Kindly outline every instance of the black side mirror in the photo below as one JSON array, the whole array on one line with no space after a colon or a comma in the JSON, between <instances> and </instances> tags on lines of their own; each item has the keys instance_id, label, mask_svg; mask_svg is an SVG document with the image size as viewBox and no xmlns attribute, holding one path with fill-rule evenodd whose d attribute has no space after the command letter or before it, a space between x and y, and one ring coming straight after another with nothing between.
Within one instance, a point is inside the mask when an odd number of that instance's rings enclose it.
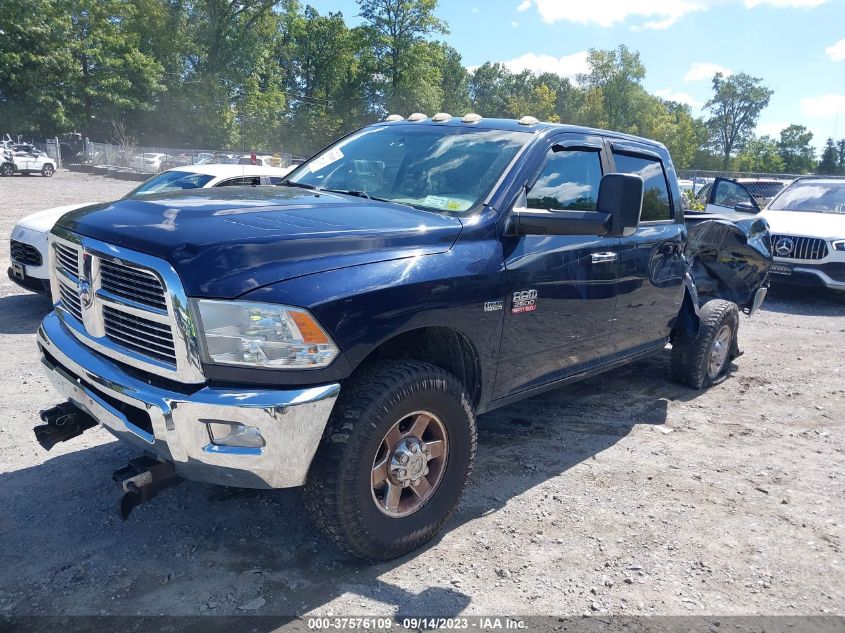
<instances>
[{"instance_id":1,"label":"black side mirror","mask_svg":"<svg viewBox=\"0 0 845 633\"><path fill-rule=\"evenodd\" d=\"M597 208L604 212L608 212L611 217L611 226L607 235L614 237L626 237L634 234L639 224L643 202L644 183L642 177L632 174L613 173L605 175L601 180L598 197Z\"/></svg>"},{"instance_id":2,"label":"black side mirror","mask_svg":"<svg viewBox=\"0 0 845 633\"><path fill-rule=\"evenodd\" d=\"M734 210L740 212L755 214L759 212L759 208L753 203L749 201L740 202L735 205Z\"/></svg>"}]
</instances>

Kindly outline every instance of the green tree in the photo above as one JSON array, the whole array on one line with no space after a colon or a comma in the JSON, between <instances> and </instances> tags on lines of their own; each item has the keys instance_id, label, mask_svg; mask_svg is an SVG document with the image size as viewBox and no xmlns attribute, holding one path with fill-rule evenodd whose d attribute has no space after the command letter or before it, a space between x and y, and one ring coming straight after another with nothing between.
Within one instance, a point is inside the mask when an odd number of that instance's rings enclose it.
<instances>
[{"instance_id":1,"label":"green tree","mask_svg":"<svg viewBox=\"0 0 845 633\"><path fill-rule=\"evenodd\" d=\"M815 162L815 151L812 145L813 134L806 127L793 124L782 130L780 134L779 151L784 164L784 168L787 173L800 174L812 172Z\"/></svg>"},{"instance_id":2,"label":"green tree","mask_svg":"<svg viewBox=\"0 0 845 633\"><path fill-rule=\"evenodd\" d=\"M597 91L594 95L601 98L604 114L603 119L612 130L627 131L634 125L637 110L631 106L642 92L641 82L645 76L645 68L637 51L633 51L621 44L616 50L589 49L587 59L590 68L589 72L579 75L578 82L589 91Z\"/></svg>"},{"instance_id":3,"label":"green tree","mask_svg":"<svg viewBox=\"0 0 845 633\"><path fill-rule=\"evenodd\" d=\"M837 144L838 158L838 163L837 161L839 175L845 175L845 139L840 139Z\"/></svg>"},{"instance_id":4,"label":"green tree","mask_svg":"<svg viewBox=\"0 0 845 633\"><path fill-rule=\"evenodd\" d=\"M836 175L838 172L838 152L837 147L833 139L829 137L826 142L825 147L822 153L821 159L817 166L816 173L822 175Z\"/></svg>"},{"instance_id":5,"label":"green tree","mask_svg":"<svg viewBox=\"0 0 845 633\"><path fill-rule=\"evenodd\" d=\"M733 167L736 171L747 172L779 173L784 171L784 163L779 151L779 143L768 135L749 139L733 161Z\"/></svg>"},{"instance_id":6,"label":"green tree","mask_svg":"<svg viewBox=\"0 0 845 633\"><path fill-rule=\"evenodd\" d=\"M448 33L448 25L436 16L437 0L358 0L360 15L367 22L372 38L372 45L380 62L380 71L387 80L384 90L384 105L386 110L396 112L408 110L415 98L407 99L403 89L417 87L424 91L431 86L420 86L420 80L430 82L438 73L427 72L425 77L415 77L414 72L424 68L416 54L423 54L431 52L419 46L431 35L437 33Z\"/></svg>"},{"instance_id":7,"label":"green tree","mask_svg":"<svg viewBox=\"0 0 845 633\"><path fill-rule=\"evenodd\" d=\"M713 79L713 96L704 106L711 114L708 124L716 140L717 145L723 157L723 168L729 169L732 154L741 148L755 128L761 112L768 104L773 91L761 84L762 80L744 73L725 77L723 73L717 73Z\"/></svg>"}]
</instances>

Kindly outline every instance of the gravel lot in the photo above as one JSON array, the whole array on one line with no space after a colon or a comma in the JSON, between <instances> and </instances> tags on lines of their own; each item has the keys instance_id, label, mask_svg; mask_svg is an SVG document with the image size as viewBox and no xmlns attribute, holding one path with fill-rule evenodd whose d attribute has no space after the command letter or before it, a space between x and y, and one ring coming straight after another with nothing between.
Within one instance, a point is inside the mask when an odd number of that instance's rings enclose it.
<instances>
[{"instance_id":1,"label":"gravel lot","mask_svg":"<svg viewBox=\"0 0 845 633\"><path fill-rule=\"evenodd\" d=\"M439 540L413 556L372 567L343 554L317 535L300 507L298 491L260 492L220 488L188 482L166 491L123 523L118 516L119 491L110 474L136 454L99 428L45 453L31 434L39 411L58 402L40 368L33 334L50 303L14 286L4 275L0 285L0 356L5 364L0 383L0 615L53 614L503 614L845 614L845 566L842 555L845 508L845 296L775 288L760 314L742 319L741 342L745 351L730 379L703 394L672 384L665 379L668 353L480 417L478 461L464 501ZM61 171L52 178L0 178L0 266L8 268L8 237L16 218L48 206L117 198L136 184Z\"/></svg>"}]
</instances>

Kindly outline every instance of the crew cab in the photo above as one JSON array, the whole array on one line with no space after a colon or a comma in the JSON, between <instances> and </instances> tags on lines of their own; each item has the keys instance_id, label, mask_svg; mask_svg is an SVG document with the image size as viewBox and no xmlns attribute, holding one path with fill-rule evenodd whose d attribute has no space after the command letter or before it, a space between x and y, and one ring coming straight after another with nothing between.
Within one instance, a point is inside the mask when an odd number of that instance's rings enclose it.
<instances>
[{"instance_id":1,"label":"crew cab","mask_svg":"<svg viewBox=\"0 0 845 633\"><path fill-rule=\"evenodd\" d=\"M7 272L10 279L22 288L41 294L50 295L48 260L48 235L57 220L66 213L86 206L91 203L82 203L46 209L21 218L12 229L10 240L10 253L11 265ZM124 198L136 198L157 193L214 187L272 185L278 184L291 169L260 166L243 166L208 164L196 164L170 169L152 177L128 193Z\"/></svg>"},{"instance_id":2,"label":"crew cab","mask_svg":"<svg viewBox=\"0 0 845 633\"><path fill-rule=\"evenodd\" d=\"M519 121L418 114L368 126L338 141L297 168L279 188L197 190L180 195L162 194L87 207L63 216L51 232L49 261L54 308L39 327L38 342L48 376L66 402L44 412L35 435L46 449L98 424L147 454L116 473L124 487L123 513L179 478L250 488L304 487L305 503L317 525L344 548L367 559L390 559L419 548L442 528L461 497L476 452L476 421L479 414L659 352L671 341L670 376L700 390L722 380L738 354L739 310L752 313L765 297L771 246L765 221L685 223L671 157L663 145L642 138L524 118Z\"/></svg>"}]
</instances>

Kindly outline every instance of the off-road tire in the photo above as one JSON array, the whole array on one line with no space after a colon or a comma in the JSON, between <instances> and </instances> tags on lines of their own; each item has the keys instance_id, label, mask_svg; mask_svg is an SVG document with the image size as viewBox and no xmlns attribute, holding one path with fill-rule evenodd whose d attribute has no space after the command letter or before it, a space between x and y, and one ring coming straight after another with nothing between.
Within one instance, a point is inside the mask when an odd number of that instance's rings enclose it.
<instances>
[{"instance_id":1,"label":"off-road tire","mask_svg":"<svg viewBox=\"0 0 845 633\"><path fill-rule=\"evenodd\" d=\"M46 177L50 177L55 173L55 169L50 165L45 165L44 167L43 165L41 172L42 176Z\"/></svg>"},{"instance_id":2,"label":"off-road tire","mask_svg":"<svg viewBox=\"0 0 845 633\"><path fill-rule=\"evenodd\" d=\"M387 560L401 556L418 548L435 536L453 512L462 494L472 466L476 449L476 423L465 388L452 374L425 361L379 361L352 377L344 384L311 467L303 493L305 505L316 525L345 550L368 560ZM442 421L448 435L449 452L444 473L436 490L425 504L410 516L392 517L380 511L373 498L372 475L373 461L387 431L400 419L419 410L431 411Z\"/></svg>"},{"instance_id":3,"label":"off-road tire","mask_svg":"<svg viewBox=\"0 0 845 633\"><path fill-rule=\"evenodd\" d=\"M700 327L697 335L693 336L682 330L675 332L673 339L670 366L670 378L674 381L698 390L702 390L724 379L732 361L737 352L737 338L739 322L738 307L732 302L721 300L711 300L703 305L700 310ZM715 375L711 375L708 370L716 337L725 325L730 326L731 338L729 351L720 369Z\"/></svg>"}]
</instances>

